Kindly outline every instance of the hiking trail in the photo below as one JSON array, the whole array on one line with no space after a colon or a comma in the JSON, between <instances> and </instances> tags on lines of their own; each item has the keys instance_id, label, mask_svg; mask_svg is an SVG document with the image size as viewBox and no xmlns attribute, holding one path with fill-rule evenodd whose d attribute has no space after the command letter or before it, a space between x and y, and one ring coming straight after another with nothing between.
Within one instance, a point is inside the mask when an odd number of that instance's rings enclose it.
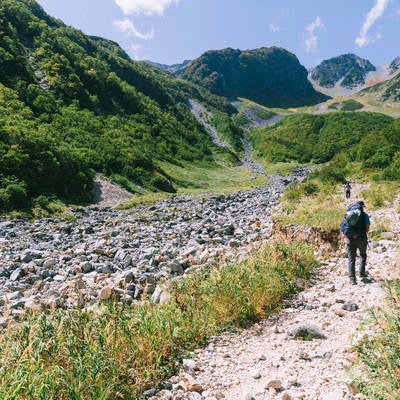
<instances>
[{"instance_id":1,"label":"hiking trail","mask_svg":"<svg viewBox=\"0 0 400 400\"><path fill-rule=\"evenodd\" d=\"M387 239L371 240L368 249L367 271L370 277L369 283L358 282L356 286L350 285L347 273L347 261L345 248L336 256L322 262L312 282L312 286L300 293L285 306L282 311L238 333L229 332L213 338L205 348L193 351L189 360L184 360L181 372L169 381L170 388L157 393L150 399L233 400L268 400L272 399L291 400L338 400L365 399L354 387L351 377L346 371L356 357L351 348L363 335L374 333L360 329L361 323L370 317L370 308L384 304L385 298L384 283L397 275L396 266L398 259L397 238L400 233L400 221L398 211L399 195L392 204L387 203L384 208L377 210L366 209L371 219L371 232L380 220L391 222L391 231L386 233ZM315 330L326 338L307 341L293 339L290 335L298 327ZM357 201L361 185L354 184L351 199L343 201L343 210L349 203Z\"/></svg>"}]
</instances>

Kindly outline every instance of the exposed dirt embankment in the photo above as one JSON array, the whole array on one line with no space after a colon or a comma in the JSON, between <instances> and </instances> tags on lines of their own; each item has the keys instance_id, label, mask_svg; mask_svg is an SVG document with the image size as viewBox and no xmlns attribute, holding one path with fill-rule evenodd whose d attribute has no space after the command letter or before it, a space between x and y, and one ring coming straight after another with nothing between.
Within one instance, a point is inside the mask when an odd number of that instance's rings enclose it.
<instances>
[{"instance_id":1,"label":"exposed dirt embankment","mask_svg":"<svg viewBox=\"0 0 400 400\"><path fill-rule=\"evenodd\" d=\"M339 229L331 230L324 230L320 228L308 226L298 225L297 224L283 225L276 221L273 221L272 238L278 241L299 241L315 245L314 246L316 256L323 258L324 257L332 256L332 254L336 254L339 250L343 249L343 241L340 240L340 233Z\"/></svg>"}]
</instances>

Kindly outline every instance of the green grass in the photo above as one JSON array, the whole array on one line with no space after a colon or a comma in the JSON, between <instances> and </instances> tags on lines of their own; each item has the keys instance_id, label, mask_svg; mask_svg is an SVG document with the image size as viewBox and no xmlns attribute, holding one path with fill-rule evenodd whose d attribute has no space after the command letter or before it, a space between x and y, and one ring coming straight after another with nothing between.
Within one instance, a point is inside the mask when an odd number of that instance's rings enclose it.
<instances>
[{"instance_id":1,"label":"green grass","mask_svg":"<svg viewBox=\"0 0 400 400\"><path fill-rule=\"evenodd\" d=\"M289 186L286 190L283 197L283 209L284 213L274 219L279 223L283 225L296 224L308 226L312 226L327 230L339 229L340 223L343 217L344 209L341 205L340 190L339 185L325 184L317 179L313 179L302 184L295 183Z\"/></svg>"},{"instance_id":2,"label":"green grass","mask_svg":"<svg viewBox=\"0 0 400 400\"><path fill-rule=\"evenodd\" d=\"M161 165L162 169L178 183L177 192L181 194L184 193L203 193L212 192L225 193L237 190L244 190L258 187L267 184L268 182L265 176L252 173L241 168L218 164L210 164L206 166L201 164L197 164L185 165L182 167L170 164L164 163Z\"/></svg>"},{"instance_id":3,"label":"green grass","mask_svg":"<svg viewBox=\"0 0 400 400\"><path fill-rule=\"evenodd\" d=\"M264 120L268 120L274 116L277 115L275 112L269 110L261 109L256 109L255 112L259 118L263 119Z\"/></svg>"},{"instance_id":4,"label":"green grass","mask_svg":"<svg viewBox=\"0 0 400 400\"><path fill-rule=\"evenodd\" d=\"M370 232L369 233L369 238L373 239L374 240L378 240L382 239L381 233L386 232L390 232L392 228L390 220L387 218L382 218L380 219L374 222L374 223Z\"/></svg>"},{"instance_id":5,"label":"green grass","mask_svg":"<svg viewBox=\"0 0 400 400\"><path fill-rule=\"evenodd\" d=\"M377 182L372 182L369 188L362 191L361 194L365 201L367 205L370 209L375 209L382 208L386 202L392 203L395 196L398 192L400 188L400 183L392 181L379 181Z\"/></svg>"},{"instance_id":6,"label":"green grass","mask_svg":"<svg viewBox=\"0 0 400 400\"><path fill-rule=\"evenodd\" d=\"M162 192L153 193L151 192L135 197L117 206L117 209L122 210L127 210L138 207L143 206L154 204L165 199L175 195L171 194Z\"/></svg>"},{"instance_id":7,"label":"green grass","mask_svg":"<svg viewBox=\"0 0 400 400\"><path fill-rule=\"evenodd\" d=\"M299 112L305 112L310 111L311 113L314 107L308 106L296 108L269 108L260 104L255 102L248 99L238 97L240 98L236 99L238 100L237 106L240 111L243 111L243 109L250 108L255 108L257 109L264 110L269 113L270 112L274 113L275 114L288 115Z\"/></svg>"},{"instance_id":8,"label":"green grass","mask_svg":"<svg viewBox=\"0 0 400 400\"><path fill-rule=\"evenodd\" d=\"M229 328L243 327L272 313L281 307L283 299L297 291L298 278L305 280L309 278L316 263L313 257L312 249L301 243L277 244L266 247L239 264L221 265L195 273L186 278L172 283L171 302L158 306L146 299L134 308L115 303L106 304L93 312L77 310L51 310L47 313L34 313L23 317L20 323L9 326L0 337L0 398L19 400L68 400L86 400L137 399L146 388L153 387L175 372L179 365L179 361L188 351L205 344L208 338Z\"/></svg>"},{"instance_id":9,"label":"green grass","mask_svg":"<svg viewBox=\"0 0 400 400\"><path fill-rule=\"evenodd\" d=\"M261 159L257 159L256 161L262 163L264 169L266 173L270 174L285 175L283 176L291 175L297 167L302 166L301 164L292 162L293 163L285 163L281 162L275 163L271 163Z\"/></svg>"},{"instance_id":10,"label":"green grass","mask_svg":"<svg viewBox=\"0 0 400 400\"><path fill-rule=\"evenodd\" d=\"M355 348L358 354L358 362L353 366L351 370L356 379L356 383L362 394L369 400L396 400L400 398L400 283L396 282L389 285L387 289L388 293L388 299L387 306L383 309L377 309L372 313L372 322L376 331L374 335L366 334L361 341Z\"/></svg>"},{"instance_id":11,"label":"green grass","mask_svg":"<svg viewBox=\"0 0 400 400\"><path fill-rule=\"evenodd\" d=\"M232 165L227 153L220 154L221 163L195 163L191 164L185 163L180 166L164 162L159 164L161 169L173 180L177 193L173 194L158 192L147 192L137 196L122 204L118 208L124 210L144 205L152 204L171 196L186 194L199 194L216 193L221 194L250 189L262 186L268 184L267 178L263 175L256 174Z\"/></svg>"},{"instance_id":12,"label":"green grass","mask_svg":"<svg viewBox=\"0 0 400 400\"><path fill-rule=\"evenodd\" d=\"M362 103L358 102L353 99L349 99L344 101L341 103L341 110L344 111L353 111L361 109L364 107Z\"/></svg>"}]
</instances>

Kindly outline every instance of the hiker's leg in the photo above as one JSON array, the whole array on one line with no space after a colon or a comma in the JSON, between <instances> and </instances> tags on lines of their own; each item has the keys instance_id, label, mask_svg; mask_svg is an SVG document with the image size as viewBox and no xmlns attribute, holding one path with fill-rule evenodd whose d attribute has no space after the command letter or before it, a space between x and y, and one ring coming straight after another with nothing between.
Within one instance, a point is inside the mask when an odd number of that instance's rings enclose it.
<instances>
[{"instance_id":1,"label":"hiker's leg","mask_svg":"<svg viewBox=\"0 0 400 400\"><path fill-rule=\"evenodd\" d=\"M366 271L367 251L367 239L360 239L359 242L360 242L358 246L360 254L360 261L359 272L360 276L365 275Z\"/></svg>"},{"instance_id":2,"label":"hiker's leg","mask_svg":"<svg viewBox=\"0 0 400 400\"><path fill-rule=\"evenodd\" d=\"M355 280L355 265L356 253L357 247L354 241L348 239L347 245L348 257L348 273L349 277L351 280Z\"/></svg>"}]
</instances>

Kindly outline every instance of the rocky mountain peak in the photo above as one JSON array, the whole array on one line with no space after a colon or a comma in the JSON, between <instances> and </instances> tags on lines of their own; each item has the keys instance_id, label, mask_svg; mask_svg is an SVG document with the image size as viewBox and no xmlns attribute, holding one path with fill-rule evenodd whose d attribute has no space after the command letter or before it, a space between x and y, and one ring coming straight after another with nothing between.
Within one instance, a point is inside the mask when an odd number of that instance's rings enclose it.
<instances>
[{"instance_id":1,"label":"rocky mountain peak","mask_svg":"<svg viewBox=\"0 0 400 400\"><path fill-rule=\"evenodd\" d=\"M396 72L400 69L400 57L396 57L389 65L390 70L392 74Z\"/></svg>"},{"instance_id":2,"label":"rocky mountain peak","mask_svg":"<svg viewBox=\"0 0 400 400\"><path fill-rule=\"evenodd\" d=\"M343 88L352 89L361 86L365 84L368 73L372 71L376 71L376 67L367 60L359 57L354 54L346 54L326 60L310 71L310 76L311 80L321 87L330 89L339 86Z\"/></svg>"}]
</instances>

